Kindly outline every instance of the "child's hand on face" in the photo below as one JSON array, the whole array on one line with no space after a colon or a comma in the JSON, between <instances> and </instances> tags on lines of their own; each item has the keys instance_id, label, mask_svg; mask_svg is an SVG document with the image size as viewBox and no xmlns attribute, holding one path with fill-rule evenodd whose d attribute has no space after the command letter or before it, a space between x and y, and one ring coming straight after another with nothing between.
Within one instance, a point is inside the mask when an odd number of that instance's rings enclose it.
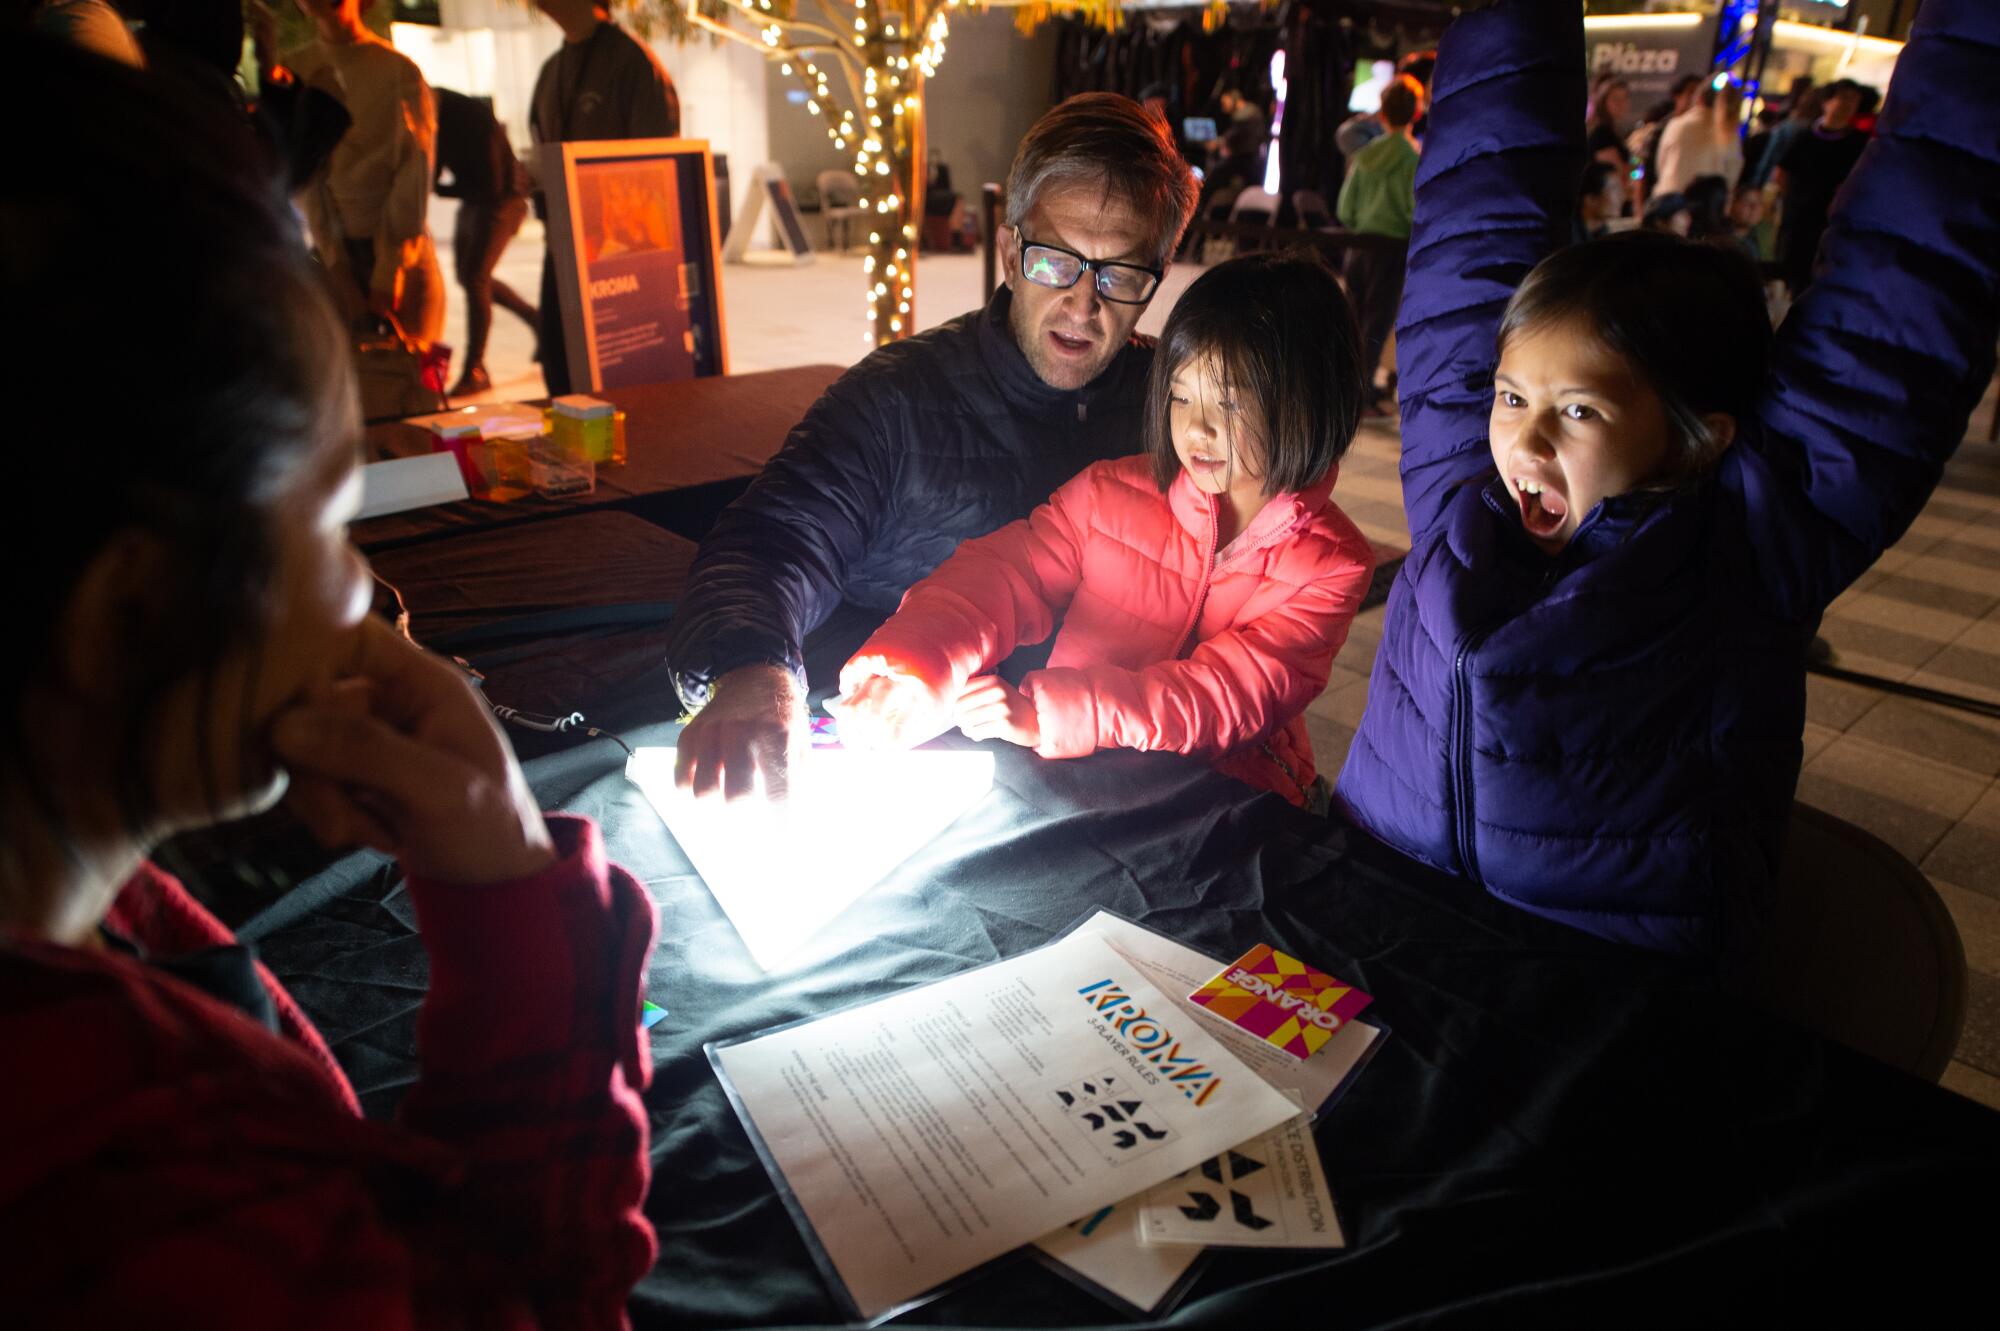
<instances>
[{"instance_id":1,"label":"child's hand on face","mask_svg":"<svg viewBox=\"0 0 2000 1331\"><path fill-rule=\"evenodd\" d=\"M1028 748L1038 747L1041 738L1037 711L1032 699L996 675L978 677L969 682L956 701L952 720L966 736L976 740L999 739Z\"/></svg>"},{"instance_id":2,"label":"child's hand on face","mask_svg":"<svg viewBox=\"0 0 2000 1331\"><path fill-rule=\"evenodd\" d=\"M352 653L327 695L297 705L274 721L270 742L292 776L287 802L309 829L327 845L364 845L398 856L408 872L441 881L472 884L511 881L537 872L555 859L555 848L534 797L489 711L453 666L404 639L371 615L356 633Z\"/></svg>"},{"instance_id":3,"label":"child's hand on face","mask_svg":"<svg viewBox=\"0 0 2000 1331\"><path fill-rule=\"evenodd\" d=\"M838 719L843 746L859 749L908 749L933 739L950 727L952 720L949 704L918 677L903 672L879 657L857 658L845 665L840 675L841 695L826 702L826 709Z\"/></svg>"}]
</instances>

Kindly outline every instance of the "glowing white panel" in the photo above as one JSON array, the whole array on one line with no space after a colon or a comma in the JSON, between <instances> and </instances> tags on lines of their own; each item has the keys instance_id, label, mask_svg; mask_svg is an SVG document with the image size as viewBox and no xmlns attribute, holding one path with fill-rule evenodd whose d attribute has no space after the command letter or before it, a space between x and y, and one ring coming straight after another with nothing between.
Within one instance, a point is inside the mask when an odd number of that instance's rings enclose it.
<instances>
[{"instance_id":1,"label":"glowing white panel","mask_svg":"<svg viewBox=\"0 0 2000 1331\"><path fill-rule=\"evenodd\" d=\"M814 748L794 762L791 797L786 802L697 800L673 783L674 747L641 747L627 763L627 774L642 790L708 887L760 968L772 969L991 790L993 756L974 751L867 752Z\"/></svg>"}]
</instances>

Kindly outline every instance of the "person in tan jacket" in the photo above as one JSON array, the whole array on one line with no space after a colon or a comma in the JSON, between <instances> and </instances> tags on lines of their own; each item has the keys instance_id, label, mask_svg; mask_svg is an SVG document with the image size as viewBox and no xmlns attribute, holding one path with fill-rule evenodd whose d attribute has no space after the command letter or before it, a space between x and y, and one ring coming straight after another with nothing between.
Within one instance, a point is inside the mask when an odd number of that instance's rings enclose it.
<instances>
[{"instance_id":1,"label":"person in tan jacket","mask_svg":"<svg viewBox=\"0 0 2000 1331\"><path fill-rule=\"evenodd\" d=\"M321 259L333 276L336 294L350 314L393 315L407 335L428 346L442 333L445 288L426 222L435 151L436 122L432 94L416 65L361 23L361 0L297 0L300 10L313 21L319 37L290 55L286 63L301 82L327 91L342 102L354 121L318 176L306 186L300 198Z\"/></svg>"}]
</instances>

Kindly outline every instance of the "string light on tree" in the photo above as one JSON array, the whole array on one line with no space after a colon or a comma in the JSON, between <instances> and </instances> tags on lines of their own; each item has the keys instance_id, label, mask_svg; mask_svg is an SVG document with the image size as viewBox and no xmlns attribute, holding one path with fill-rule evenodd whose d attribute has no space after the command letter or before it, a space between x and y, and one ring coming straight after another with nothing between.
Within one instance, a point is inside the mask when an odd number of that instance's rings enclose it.
<instances>
[{"instance_id":1,"label":"string light on tree","mask_svg":"<svg viewBox=\"0 0 2000 1331\"><path fill-rule=\"evenodd\" d=\"M853 0L851 8L840 0L627 0L638 9L664 13L674 32L701 31L757 49L804 89L807 112L821 121L836 152L853 151L854 174L863 185L857 208L885 223L871 229L864 264L868 339L879 346L913 331L917 264L913 250L923 209L925 181L925 86L943 63L949 31L948 12L962 9L1012 8L1021 31L1029 33L1053 16L1075 14L1095 26L1115 31L1124 22L1120 0ZM730 26L732 13L748 21L748 31ZM894 287L875 278L878 273L895 279Z\"/></svg>"}]
</instances>

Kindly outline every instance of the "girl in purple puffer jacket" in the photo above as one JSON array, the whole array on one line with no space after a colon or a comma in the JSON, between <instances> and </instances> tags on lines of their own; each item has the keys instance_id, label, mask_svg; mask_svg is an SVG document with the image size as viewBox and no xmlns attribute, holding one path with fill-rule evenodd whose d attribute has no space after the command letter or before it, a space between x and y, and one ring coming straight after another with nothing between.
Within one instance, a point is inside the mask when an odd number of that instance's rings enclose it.
<instances>
[{"instance_id":1,"label":"girl in purple puffer jacket","mask_svg":"<svg viewBox=\"0 0 2000 1331\"><path fill-rule=\"evenodd\" d=\"M1821 275L1773 340L1753 275L1738 256L1662 236L1620 236L1559 252L1583 158L1580 5L1502 4L1457 21L1441 46L1399 330L1404 489L1413 547L1392 593L1366 711L1336 791L1349 817L1385 842L1528 909L1616 940L1724 959L1754 935L1777 871L1801 757L1805 650L1827 604L1905 531L1933 489L1993 368L2000 253L2000 5L1931 0L1915 27L1874 140L1845 190L1823 246Z\"/></svg>"}]
</instances>

